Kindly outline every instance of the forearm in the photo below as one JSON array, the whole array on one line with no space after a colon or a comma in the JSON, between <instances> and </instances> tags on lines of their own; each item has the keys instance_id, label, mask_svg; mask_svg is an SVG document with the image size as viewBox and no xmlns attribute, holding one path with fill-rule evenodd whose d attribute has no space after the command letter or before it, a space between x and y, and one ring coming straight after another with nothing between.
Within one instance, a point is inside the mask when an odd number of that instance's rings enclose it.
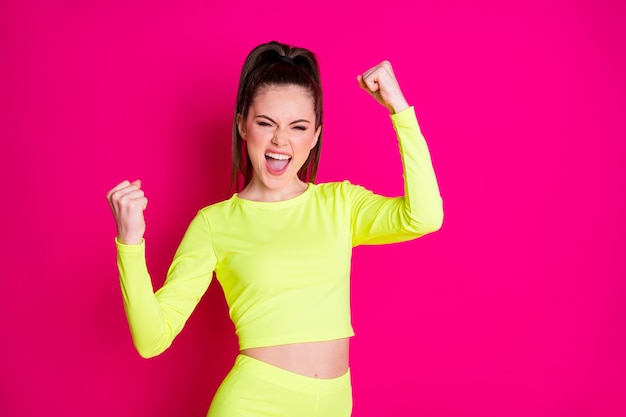
<instances>
[{"instance_id":1,"label":"forearm","mask_svg":"<svg viewBox=\"0 0 626 417\"><path fill-rule=\"evenodd\" d=\"M116 244L118 253L117 261L120 274L120 282L125 310L134 344L140 355L146 358L155 356L167 349L173 340L174 336L168 327L164 313L154 292L150 276L147 269L145 255L145 243L143 242L139 245L123 245L118 240Z\"/></svg>"},{"instance_id":2,"label":"forearm","mask_svg":"<svg viewBox=\"0 0 626 417\"><path fill-rule=\"evenodd\" d=\"M170 346L173 340L180 331L210 284L216 263L216 257L211 244L212 240L206 219L200 214L194 218L177 250L162 287L155 294L146 264L144 240L140 245L123 245L117 241L118 265L125 309L134 343L141 356L150 357L158 355Z\"/></svg>"},{"instance_id":3,"label":"forearm","mask_svg":"<svg viewBox=\"0 0 626 417\"><path fill-rule=\"evenodd\" d=\"M441 227L443 220L442 200L427 144L421 132L415 116L414 108L410 107L401 112L391 115L392 120L398 137L404 172L404 207L407 223L413 228L417 234L421 235L435 231Z\"/></svg>"}]
</instances>

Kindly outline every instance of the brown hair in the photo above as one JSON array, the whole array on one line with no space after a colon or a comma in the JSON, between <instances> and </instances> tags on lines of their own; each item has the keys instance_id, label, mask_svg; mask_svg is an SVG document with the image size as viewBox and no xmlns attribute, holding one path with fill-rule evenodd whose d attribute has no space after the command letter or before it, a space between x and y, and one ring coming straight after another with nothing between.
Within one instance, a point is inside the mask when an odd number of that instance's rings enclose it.
<instances>
[{"instance_id":1,"label":"brown hair","mask_svg":"<svg viewBox=\"0 0 626 417\"><path fill-rule=\"evenodd\" d=\"M315 125L316 129L322 125L322 96L319 66L316 56L309 50L291 46L274 41L255 47L246 58L241 72L232 131L232 164L230 189L237 191L245 187L251 180L253 168L247 152L246 143L239 134L237 119L238 114L246 118L251 104L261 88L271 86L293 85L302 87L310 92L314 100L316 120ZM303 182L314 182L318 168L321 151L322 136L321 131L316 144L311 150L309 156L299 171L298 176ZM243 186L239 188L241 176L243 176Z\"/></svg>"}]
</instances>

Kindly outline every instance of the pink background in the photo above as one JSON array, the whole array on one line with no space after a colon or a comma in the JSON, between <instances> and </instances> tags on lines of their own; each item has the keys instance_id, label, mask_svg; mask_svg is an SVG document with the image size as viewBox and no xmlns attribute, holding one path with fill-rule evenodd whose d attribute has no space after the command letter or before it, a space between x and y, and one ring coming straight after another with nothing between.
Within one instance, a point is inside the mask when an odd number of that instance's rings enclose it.
<instances>
[{"instance_id":1,"label":"pink background","mask_svg":"<svg viewBox=\"0 0 626 417\"><path fill-rule=\"evenodd\" d=\"M274 39L310 48L320 56L325 92L325 141L319 181L348 179L384 194L401 193L402 181L397 146L385 110L358 89L355 76L385 58L390 60L428 139L445 201L446 219L442 231L407 244L355 249L353 266L353 312L356 335L351 348L356 416L626 416L626 306L625 205L626 123L625 6L619 1L495 1L369 1L265 2L143 2L107 1L21 2L14 0L0 3L0 83L1 273L0 416L204 416L214 392L236 355L236 344L219 285L212 285L181 335L166 353L152 360L141 359L132 346L122 306L115 263L114 224L104 197L108 189L123 179L141 178L150 201L147 213L148 264L158 287L188 222L199 208L226 197L229 172L230 126L239 70L247 52L256 44Z\"/></svg>"}]
</instances>

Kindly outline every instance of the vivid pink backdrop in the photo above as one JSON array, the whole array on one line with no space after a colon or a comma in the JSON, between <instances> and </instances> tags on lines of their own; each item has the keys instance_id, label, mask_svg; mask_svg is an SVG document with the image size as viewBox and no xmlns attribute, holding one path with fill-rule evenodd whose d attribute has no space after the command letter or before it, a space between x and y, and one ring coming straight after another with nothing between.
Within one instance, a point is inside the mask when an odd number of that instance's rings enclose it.
<instances>
[{"instance_id":1,"label":"vivid pink backdrop","mask_svg":"<svg viewBox=\"0 0 626 417\"><path fill-rule=\"evenodd\" d=\"M355 249L353 266L353 314L356 334L351 347L356 416L626 416L626 279L625 232L626 97L625 6L620 1L399 1L392 3L360 1L274 2L139 2L111 1L0 2L0 76L1 274L0 416L204 416L214 392L237 350L220 287L213 284L170 351L146 361L134 351L124 316L115 263L114 226L104 195L119 180L141 178L151 203L146 213L149 267L158 286L188 222L199 208L227 196L230 126L239 69L248 51L256 44L274 39L311 48L320 56L325 90L325 139L320 181L349 179L384 194L401 193L401 169L395 140L385 110L358 89L355 76L385 58L390 60L428 138L445 203L446 220L441 232L407 244Z\"/></svg>"}]
</instances>

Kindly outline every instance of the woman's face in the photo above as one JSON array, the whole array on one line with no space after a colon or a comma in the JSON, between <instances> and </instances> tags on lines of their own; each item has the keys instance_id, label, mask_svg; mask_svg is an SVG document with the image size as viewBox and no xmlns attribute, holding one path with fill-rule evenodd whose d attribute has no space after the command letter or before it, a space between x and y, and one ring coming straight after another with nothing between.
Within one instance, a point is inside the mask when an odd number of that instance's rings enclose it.
<instances>
[{"instance_id":1,"label":"woman's face","mask_svg":"<svg viewBox=\"0 0 626 417\"><path fill-rule=\"evenodd\" d=\"M261 187L261 192L276 191L289 194L292 189L301 183L296 175L308 157L311 149L316 145L321 129L315 127L316 122L315 117L314 100L310 92L299 86L287 85L262 87L256 95L249 108L247 118L238 117L238 127L241 137L246 140L248 153L254 170L250 187Z\"/></svg>"}]
</instances>

